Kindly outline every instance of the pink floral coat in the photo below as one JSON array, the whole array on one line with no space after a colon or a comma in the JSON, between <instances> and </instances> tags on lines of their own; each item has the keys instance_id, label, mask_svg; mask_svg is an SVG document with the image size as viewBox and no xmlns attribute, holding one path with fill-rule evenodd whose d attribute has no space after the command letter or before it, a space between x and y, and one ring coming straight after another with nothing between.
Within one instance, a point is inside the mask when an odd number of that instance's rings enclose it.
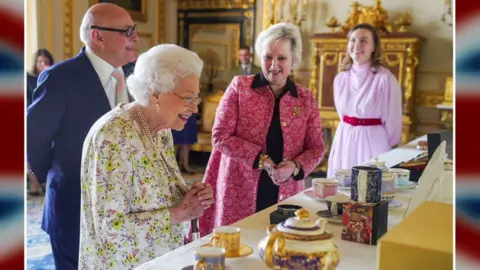
<instances>
[{"instance_id":1,"label":"pink floral coat","mask_svg":"<svg viewBox=\"0 0 480 270\"><path fill-rule=\"evenodd\" d=\"M205 175L204 182L210 184L214 191L215 204L205 211L203 216L199 220L201 236L211 233L213 228L234 223L255 213L257 189L260 176L260 169L253 169L254 161L261 150L266 151L266 136L268 132L274 109L274 96L267 86L251 89L254 75L247 76L236 76L232 81L223 96L216 111L216 116L212 132L212 140L213 148ZM325 152L319 112L317 102L309 90L297 84L298 97L294 97L289 93L285 94L280 102L280 118L284 141L284 157L300 163L304 171L304 175L308 175L321 161ZM303 180L299 181L290 178L287 183L280 186L279 191L279 202L296 194L304 189Z\"/></svg>"}]
</instances>

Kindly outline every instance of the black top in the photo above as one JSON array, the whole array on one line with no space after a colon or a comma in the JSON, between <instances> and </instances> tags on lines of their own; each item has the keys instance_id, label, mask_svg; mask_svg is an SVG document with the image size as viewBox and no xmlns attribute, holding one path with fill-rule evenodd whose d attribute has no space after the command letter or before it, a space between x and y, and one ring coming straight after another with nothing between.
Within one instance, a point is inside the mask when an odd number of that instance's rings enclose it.
<instances>
[{"instance_id":1,"label":"black top","mask_svg":"<svg viewBox=\"0 0 480 270\"><path fill-rule=\"evenodd\" d=\"M298 93L294 82L288 78L286 84L281 93L275 100L274 110L269 129L266 138L266 153L276 165L282 162L284 149L283 148L284 144L280 118L280 102L283 96L288 93L298 99ZM262 170L259 181L257 195L256 212L260 211L273 205L278 202L279 186L275 185L266 171ZM268 87L269 90L268 81L264 78L263 72L255 75L251 88ZM300 168L300 172L293 178L298 181L304 179L304 173L302 168ZM259 159L262 152L260 152L255 161L253 167L258 168Z\"/></svg>"}]
</instances>

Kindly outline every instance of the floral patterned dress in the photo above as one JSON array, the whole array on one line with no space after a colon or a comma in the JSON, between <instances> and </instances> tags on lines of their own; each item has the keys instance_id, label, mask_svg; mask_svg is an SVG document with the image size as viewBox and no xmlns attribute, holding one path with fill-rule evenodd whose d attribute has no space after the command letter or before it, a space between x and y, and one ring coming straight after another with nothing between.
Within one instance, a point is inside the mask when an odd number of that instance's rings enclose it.
<instances>
[{"instance_id":1,"label":"floral patterned dress","mask_svg":"<svg viewBox=\"0 0 480 270\"><path fill-rule=\"evenodd\" d=\"M79 269L129 269L160 256L182 245L185 233L182 224L172 226L168 209L180 201L182 197L175 184L184 182L176 162L171 132L168 128L155 134L152 143L142 130L141 125L131 119L130 114L119 105L101 118L94 124L87 136L83 148L81 179L81 215Z\"/></svg>"}]
</instances>

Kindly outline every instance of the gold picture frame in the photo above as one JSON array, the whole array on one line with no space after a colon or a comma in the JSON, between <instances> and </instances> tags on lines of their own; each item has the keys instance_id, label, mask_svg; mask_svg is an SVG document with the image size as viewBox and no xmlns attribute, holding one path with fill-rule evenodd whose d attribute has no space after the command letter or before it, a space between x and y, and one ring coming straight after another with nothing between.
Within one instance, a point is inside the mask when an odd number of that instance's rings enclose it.
<instances>
[{"instance_id":1,"label":"gold picture frame","mask_svg":"<svg viewBox=\"0 0 480 270\"><path fill-rule=\"evenodd\" d=\"M147 10L147 1L145 0L90 0L90 5L93 5L99 3L110 3L115 4L127 10L134 21L146 22L148 21Z\"/></svg>"}]
</instances>

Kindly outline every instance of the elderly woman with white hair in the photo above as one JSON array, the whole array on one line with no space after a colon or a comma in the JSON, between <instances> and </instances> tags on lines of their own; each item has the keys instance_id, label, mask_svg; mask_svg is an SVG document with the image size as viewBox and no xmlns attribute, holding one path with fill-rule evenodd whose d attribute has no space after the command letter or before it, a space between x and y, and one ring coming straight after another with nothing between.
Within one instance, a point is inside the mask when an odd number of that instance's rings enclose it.
<instances>
[{"instance_id":1,"label":"elderly woman with white hair","mask_svg":"<svg viewBox=\"0 0 480 270\"><path fill-rule=\"evenodd\" d=\"M285 23L280 23L270 27L259 34L255 46L256 54L260 61L262 72L254 75L235 76L219 103L212 132L213 150L206 171L204 182L210 184L214 190L216 204L206 210L200 221L200 233L204 235L211 232L214 227L231 224L281 201L303 190L304 186L303 180L321 162L325 151L319 113L316 100L308 89L294 82L289 77L293 67L300 65L302 50L302 41L298 27Z\"/></svg>"},{"instance_id":2,"label":"elderly woman with white hair","mask_svg":"<svg viewBox=\"0 0 480 270\"><path fill-rule=\"evenodd\" d=\"M79 269L131 269L140 264L155 258L184 244L183 222L198 218L213 202L213 195L211 187L202 183L194 184L190 191L184 190L184 182L175 159L171 129L181 130L190 116L198 111L199 78L203 67L203 61L194 53L175 45L163 44L152 48L138 58L134 71L127 79L127 86L135 102L119 105L103 116L93 125L84 142L82 159L81 188L82 192L80 248Z\"/></svg>"}]
</instances>

